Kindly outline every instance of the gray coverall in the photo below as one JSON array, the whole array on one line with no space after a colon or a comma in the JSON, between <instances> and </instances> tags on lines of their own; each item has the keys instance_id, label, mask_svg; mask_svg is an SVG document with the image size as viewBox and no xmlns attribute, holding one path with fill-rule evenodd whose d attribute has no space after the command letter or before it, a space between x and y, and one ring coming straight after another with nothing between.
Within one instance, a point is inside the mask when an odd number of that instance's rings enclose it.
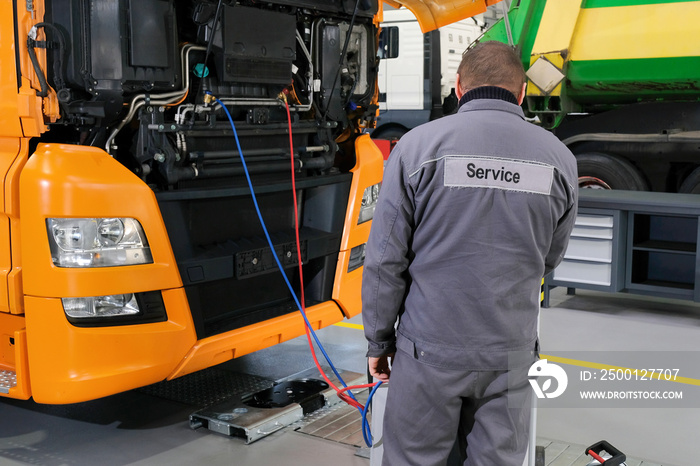
<instances>
[{"instance_id":1,"label":"gray coverall","mask_svg":"<svg viewBox=\"0 0 700 466\"><path fill-rule=\"evenodd\" d=\"M384 464L422 466L444 464L457 435L466 465L521 465L526 451L531 390L524 377L518 391L508 381L508 369L514 367L513 355L521 355L515 366L528 368L537 358L537 325L541 279L563 258L577 210L577 171L575 157L553 134L524 120L524 115L511 94L500 88L487 87L469 91L458 113L423 125L404 135L389 157L367 247L362 288L364 329L369 345L368 356L377 357L396 352L389 385L384 422Z\"/></svg>"}]
</instances>

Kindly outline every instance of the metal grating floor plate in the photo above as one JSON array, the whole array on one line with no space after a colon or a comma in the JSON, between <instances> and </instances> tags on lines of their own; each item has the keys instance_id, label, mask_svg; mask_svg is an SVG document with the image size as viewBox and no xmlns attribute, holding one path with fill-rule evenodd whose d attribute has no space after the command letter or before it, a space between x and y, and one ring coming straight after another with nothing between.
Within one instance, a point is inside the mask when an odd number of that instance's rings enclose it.
<instances>
[{"instance_id":1,"label":"metal grating floor plate","mask_svg":"<svg viewBox=\"0 0 700 466\"><path fill-rule=\"evenodd\" d=\"M291 426L297 432L356 447L365 447L362 433L362 420L361 415L356 408L344 403L337 403L308 414L301 420ZM369 392L365 389L354 394L360 403L365 404ZM368 413L368 420L371 420L371 413Z\"/></svg>"},{"instance_id":2,"label":"metal grating floor plate","mask_svg":"<svg viewBox=\"0 0 700 466\"><path fill-rule=\"evenodd\" d=\"M341 402L334 390L324 383L321 391L311 390L305 385L286 385L287 382L317 381L318 373L316 368L311 368L276 381L275 388L281 399L291 403L276 403L271 406L250 404L243 396L232 397L190 415L190 427L194 429L204 428L220 434L245 438L246 443L250 443L302 420L305 414ZM339 372L349 385L356 385L364 380L364 375L348 371L340 370ZM339 384L335 376L329 373L329 369L324 371L332 382ZM300 392L294 392L296 386Z\"/></svg>"},{"instance_id":3,"label":"metal grating floor plate","mask_svg":"<svg viewBox=\"0 0 700 466\"><path fill-rule=\"evenodd\" d=\"M10 389L16 387L17 383L16 376L16 372L12 371L4 370L0 370L0 393L8 394Z\"/></svg>"},{"instance_id":4,"label":"metal grating floor plate","mask_svg":"<svg viewBox=\"0 0 700 466\"><path fill-rule=\"evenodd\" d=\"M210 368L169 381L164 381L139 389L139 391L162 398L198 407L206 407L234 397L240 397L246 394L251 394L268 388L273 385L273 381L249 374L244 374Z\"/></svg>"}]
</instances>

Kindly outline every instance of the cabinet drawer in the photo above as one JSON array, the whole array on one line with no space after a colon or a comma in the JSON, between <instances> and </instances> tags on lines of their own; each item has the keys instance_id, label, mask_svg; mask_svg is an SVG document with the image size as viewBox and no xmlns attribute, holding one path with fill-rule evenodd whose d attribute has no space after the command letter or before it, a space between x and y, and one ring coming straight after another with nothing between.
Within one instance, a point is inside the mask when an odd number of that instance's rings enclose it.
<instances>
[{"instance_id":1,"label":"cabinet drawer","mask_svg":"<svg viewBox=\"0 0 700 466\"><path fill-rule=\"evenodd\" d=\"M614 217L607 215L578 214L576 218L574 227L570 237L575 238L590 238L611 240L613 237Z\"/></svg>"},{"instance_id":2,"label":"cabinet drawer","mask_svg":"<svg viewBox=\"0 0 700 466\"><path fill-rule=\"evenodd\" d=\"M565 255L565 259L572 259L610 263L612 260L612 255L613 245L611 240L605 240L571 237Z\"/></svg>"},{"instance_id":3,"label":"cabinet drawer","mask_svg":"<svg viewBox=\"0 0 700 466\"><path fill-rule=\"evenodd\" d=\"M573 237L589 238L604 239L611 240L613 237L613 228L605 228L586 226L579 225L575 225L570 236Z\"/></svg>"},{"instance_id":4,"label":"cabinet drawer","mask_svg":"<svg viewBox=\"0 0 700 466\"><path fill-rule=\"evenodd\" d=\"M575 221L575 226L599 227L612 229L614 225L614 219L612 215L599 215L583 214L579 213Z\"/></svg>"},{"instance_id":5,"label":"cabinet drawer","mask_svg":"<svg viewBox=\"0 0 700 466\"><path fill-rule=\"evenodd\" d=\"M612 268L612 264L608 263L596 263L569 261L565 259L553 272L553 276L554 280L578 283L607 286L611 286Z\"/></svg>"}]
</instances>

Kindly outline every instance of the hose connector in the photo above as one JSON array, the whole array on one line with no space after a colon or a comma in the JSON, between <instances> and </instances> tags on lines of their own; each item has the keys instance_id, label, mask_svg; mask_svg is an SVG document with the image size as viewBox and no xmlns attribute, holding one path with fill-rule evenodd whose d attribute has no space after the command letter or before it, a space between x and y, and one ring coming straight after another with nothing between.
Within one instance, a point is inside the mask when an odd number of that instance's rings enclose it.
<instances>
[{"instance_id":1,"label":"hose connector","mask_svg":"<svg viewBox=\"0 0 700 466\"><path fill-rule=\"evenodd\" d=\"M206 91L203 99L205 104L211 104L214 100L215 102L216 98L210 91Z\"/></svg>"}]
</instances>

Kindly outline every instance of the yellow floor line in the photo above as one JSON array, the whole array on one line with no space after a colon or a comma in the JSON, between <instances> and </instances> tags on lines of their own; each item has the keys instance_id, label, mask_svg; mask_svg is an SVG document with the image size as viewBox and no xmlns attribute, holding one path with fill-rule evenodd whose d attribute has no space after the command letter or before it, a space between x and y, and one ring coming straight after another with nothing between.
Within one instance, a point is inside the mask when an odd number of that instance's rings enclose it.
<instances>
[{"instance_id":1,"label":"yellow floor line","mask_svg":"<svg viewBox=\"0 0 700 466\"><path fill-rule=\"evenodd\" d=\"M343 322L339 322L332 325L336 326L355 329L360 330L364 330L364 329L363 325Z\"/></svg>"},{"instance_id":2,"label":"yellow floor line","mask_svg":"<svg viewBox=\"0 0 700 466\"><path fill-rule=\"evenodd\" d=\"M649 368L645 369L637 369L611 365L578 360L554 356L548 355L540 354L540 359L546 359L551 362L595 369L618 370L622 370L637 371L637 374L641 376L640 371L650 370ZM654 373L653 379L686 384L700 386L700 380L681 376L676 376L671 380L667 380L664 378L660 378L660 374Z\"/></svg>"},{"instance_id":3,"label":"yellow floor line","mask_svg":"<svg viewBox=\"0 0 700 466\"><path fill-rule=\"evenodd\" d=\"M554 356L541 354L541 359L546 359L551 362L595 369L618 370L618 369L622 370L641 371L638 369L628 368L624 367L578 360ZM681 376L677 376L672 380L667 380L670 382L681 383L691 385L700 386L700 380ZM344 322L337 322L334 326L356 329L357 330L364 330L363 325ZM655 374L654 379L664 380L666 379L659 379L660 374Z\"/></svg>"}]
</instances>

